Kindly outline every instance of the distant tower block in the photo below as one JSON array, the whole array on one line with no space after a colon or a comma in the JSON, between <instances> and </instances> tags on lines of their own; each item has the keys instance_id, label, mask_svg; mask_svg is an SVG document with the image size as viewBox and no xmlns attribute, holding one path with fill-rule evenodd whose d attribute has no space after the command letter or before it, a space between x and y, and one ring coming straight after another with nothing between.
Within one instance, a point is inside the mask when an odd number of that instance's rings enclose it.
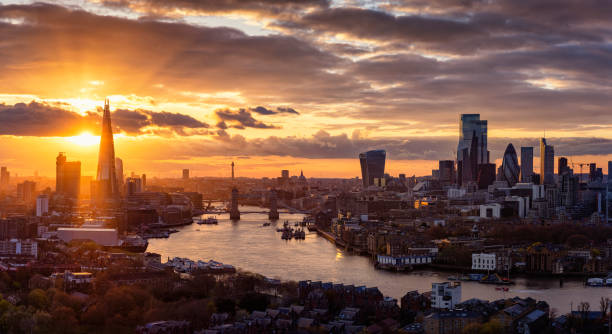
<instances>
[{"instance_id":1,"label":"distant tower block","mask_svg":"<svg viewBox=\"0 0 612 334\"><path fill-rule=\"evenodd\" d=\"M279 218L279 214L277 208L277 194L276 190L272 189L270 193L270 204L269 219L272 220L278 220Z\"/></svg>"},{"instance_id":2,"label":"distant tower block","mask_svg":"<svg viewBox=\"0 0 612 334\"><path fill-rule=\"evenodd\" d=\"M230 219L233 220L240 220L240 212L238 208L238 200L239 194L238 189L234 187L232 190L231 196L231 200Z\"/></svg>"},{"instance_id":3,"label":"distant tower block","mask_svg":"<svg viewBox=\"0 0 612 334\"><path fill-rule=\"evenodd\" d=\"M234 167L235 165L233 161L231 164L231 177L233 183L234 180Z\"/></svg>"}]
</instances>

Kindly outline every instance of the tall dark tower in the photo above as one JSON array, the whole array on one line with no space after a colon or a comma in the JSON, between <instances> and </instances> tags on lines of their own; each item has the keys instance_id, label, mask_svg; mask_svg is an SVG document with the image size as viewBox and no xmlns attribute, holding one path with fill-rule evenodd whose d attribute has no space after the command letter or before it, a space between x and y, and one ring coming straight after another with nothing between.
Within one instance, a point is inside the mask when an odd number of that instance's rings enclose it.
<instances>
[{"instance_id":1,"label":"tall dark tower","mask_svg":"<svg viewBox=\"0 0 612 334\"><path fill-rule=\"evenodd\" d=\"M279 219L279 215L277 207L277 193L275 189L272 189L270 193L270 204L269 219L272 220L277 220Z\"/></svg>"},{"instance_id":2,"label":"tall dark tower","mask_svg":"<svg viewBox=\"0 0 612 334\"><path fill-rule=\"evenodd\" d=\"M64 166L66 162L66 156L64 152L59 152L59 154L56 159L56 192L59 193L63 193L64 189L63 188L64 182L63 184Z\"/></svg>"},{"instance_id":3,"label":"tall dark tower","mask_svg":"<svg viewBox=\"0 0 612 334\"><path fill-rule=\"evenodd\" d=\"M235 165L233 161L232 160L231 167L231 179L233 183L234 181L234 167Z\"/></svg>"},{"instance_id":4,"label":"tall dark tower","mask_svg":"<svg viewBox=\"0 0 612 334\"><path fill-rule=\"evenodd\" d=\"M240 212L238 208L238 200L239 194L238 189L234 187L232 190L231 194L231 198L230 219L233 220L240 220Z\"/></svg>"},{"instance_id":5,"label":"tall dark tower","mask_svg":"<svg viewBox=\"0 0 612 334\"><path fill-rule=\"evenodd\" d=\"M99 151L99 155L97 171L97 185L96 194L99 200L115 199L119 195L116 176L114 144L110 112L109 100L106 98L104 107L102 129Z\"/></svg>"}]
</instances>

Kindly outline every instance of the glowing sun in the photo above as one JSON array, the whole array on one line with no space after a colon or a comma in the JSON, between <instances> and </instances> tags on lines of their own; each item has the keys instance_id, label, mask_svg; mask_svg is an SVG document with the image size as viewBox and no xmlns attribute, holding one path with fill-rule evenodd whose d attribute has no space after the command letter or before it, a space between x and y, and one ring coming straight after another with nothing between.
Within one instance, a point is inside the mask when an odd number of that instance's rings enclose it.
<instances>
[{"instance_id":1,"label":"glowing sun","mask_svg":"<svg viewBox=\"0 0 612 334\"><path fill-rule=\"evenodd\" d=\"M99 145L100 141L100 137L98 136L92 135L92 134L88 132L84 132L76 136L68 137L67 136L67 140L74 144L81 146L88 146Z\"/></svg>"}]
</instances>

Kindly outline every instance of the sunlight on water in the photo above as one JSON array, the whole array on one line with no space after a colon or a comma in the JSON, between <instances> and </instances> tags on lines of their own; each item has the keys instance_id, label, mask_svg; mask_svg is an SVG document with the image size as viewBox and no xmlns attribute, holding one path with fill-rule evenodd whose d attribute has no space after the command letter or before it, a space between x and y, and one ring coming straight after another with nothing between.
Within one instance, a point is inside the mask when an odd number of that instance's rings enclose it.
<instances>
[{"instance_id":1,"label":"sunlight on water","mask_svg":"<svg viewBox=\"0 0 612 334\"><path fill-rule=\"evenodd\" d=\"M388 272L374 269L372 260L366 256L359 256L348 253L313 232L307 232L305 240L281 240L281 233L275 231L287 220L294 223L302 220L303 215L282 213L279 221L267 226L262 225L268 221L266 214L243 214L239 222L230 221L227 214L218 216L219 225L192 225L179 228L180 232L173 234L167 239L150 239L149 252L161 253L163 259L176 256L207 260L211 259L233 265L243 270L260 273L268 277L289 280L302 280L306 279L338 282L357 285L376 286L386 295L399 299L410 290L430 291L432 282L446 281L448 276L458 273L427 270L414 272L409 274ZM516 296L527 297L548 301L562 312L569 311L571 301L576 305L582 301L587 301L592 305L598 305L601 295L612 297L612 289L604 288L584 288L581 281L566 280L562 289L556 279L532 279L518 278L510 292L497 291L494 286L468 282L462 282L462 299L476 298L492 300ZM261 211L261 208L240 207L242 211Z\"/></svg>"}]
</instances>

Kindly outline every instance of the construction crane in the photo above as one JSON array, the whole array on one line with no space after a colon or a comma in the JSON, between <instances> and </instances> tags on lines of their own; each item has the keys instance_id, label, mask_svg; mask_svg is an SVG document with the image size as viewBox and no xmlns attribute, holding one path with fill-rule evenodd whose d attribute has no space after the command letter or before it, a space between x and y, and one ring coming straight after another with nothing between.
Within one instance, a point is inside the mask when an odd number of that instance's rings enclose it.
<instances>
[{"instance_id":1,"label":"construction crane","mask_svg":"<svg viewBox=\"0 0 612 334\"><path fill-rule=\"evenodd\" d=\"M574 163L572 158L570 156L570 163L572 167L573 170L575 164L579 165L580 169L579 179L579 183L582 183L582 177L583 167L589 165L589 163L579 162Z\"/></svg>"}]
</instances>

